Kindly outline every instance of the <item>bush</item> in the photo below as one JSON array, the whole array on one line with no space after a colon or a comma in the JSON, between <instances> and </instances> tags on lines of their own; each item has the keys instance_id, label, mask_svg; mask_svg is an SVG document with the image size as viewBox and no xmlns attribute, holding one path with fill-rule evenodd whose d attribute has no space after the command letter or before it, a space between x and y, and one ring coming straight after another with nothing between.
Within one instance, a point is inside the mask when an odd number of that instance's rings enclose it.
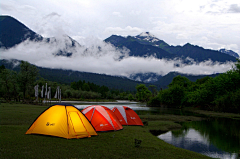
<instances>
[{"instance_id":1,"label":"bush","mask_svg":"<svg viewBox=\"0 0 240 159\"><path fill-rule=\"evenodd\" d=\"M154 106L157 107L161 106L161 98L160 100L159 96L154 96L156 97L152 97L147 103L147 106L154 107Z\"/></svg>"},{"instance_id":2,"label":"bush","mask_svg":"<svg viewBox=\"0 0 240 159\"><path fill-rule=\"evenodd\" d=\"M168 89L163 90L159 95L160 97L160 101L161 99L162 104L177 108L182 107L182 103L185 95L185 92L183 86L178 85L174 85L172 86Z\"/></svg>"},{"instance_id":3,"label":"bush","mask_svg":"<svg viewBox=\"0 0 240 159\"><path fill-rule=\"evenodd\" d=\"M240 100L240 89L235 92L230 92L218 98L213 102L215 105L215 110L223 112L240 113L240 104L239 106Z\"/></svg>"}]
</instances>

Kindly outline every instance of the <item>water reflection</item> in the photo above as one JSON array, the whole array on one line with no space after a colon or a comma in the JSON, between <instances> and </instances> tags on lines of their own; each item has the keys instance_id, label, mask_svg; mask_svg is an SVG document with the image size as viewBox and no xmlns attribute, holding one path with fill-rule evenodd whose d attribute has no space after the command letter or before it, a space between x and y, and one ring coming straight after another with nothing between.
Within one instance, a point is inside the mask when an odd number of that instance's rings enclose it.
<instances>
[{"instance_id":1,"label":"water reflection","mask_svg":"<svg viewBox=\"0 0 240 159\"><path fill-rule=\"evenodd\" d=\"M159 135L158 137L166 142L178 147L186 149L206 155L214 158L233 159L238 159L238 152L240 149L240 137L239 130L238 121L226 119L215 119L213 120L209 120L197 122L193 122L183 123L183 129L176 131L171 131L164 134Z\"/></svg>"}]
</instances>

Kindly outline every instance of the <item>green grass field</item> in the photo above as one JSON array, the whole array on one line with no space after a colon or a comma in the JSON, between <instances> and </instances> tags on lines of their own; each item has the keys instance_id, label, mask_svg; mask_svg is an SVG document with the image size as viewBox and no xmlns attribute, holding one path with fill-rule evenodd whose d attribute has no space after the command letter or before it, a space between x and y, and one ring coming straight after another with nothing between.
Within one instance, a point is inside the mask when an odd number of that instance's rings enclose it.
<instances>
[{"instance_id":1,"label":"green grass field","mask_svg":"<svg viewBox=\"0 0 240 159\"><path fill-rule=\"evenodd\" d=\"M89 138L75 139L69 139L40 135L24 135L28 128L39 115L43 111L48 107L44 106L30 105L20 104L14 104L0 103L0 159L25 158L35 158L33 159L41 158L62 158L66 159L91 158L93 159L98 158L109 158L113 159L120 158L145 158L147 159L152 158L175 159L180 158L184 159L203 158L209 158L200 154L179 148L177 148L159 139L148 131L151 130L159 130L166 131L172 129L180 128L181 126L175 122L195 120L201 120L196 117L185 117L170 115L144 115L140 116L143 121L148 121L148 126L140 127L142 126L124 126L124 130L109 132L99 132L98 136L94 136ZM142 140L140 147L135 147L135 139Z\"/></svg>"}]
</instances>

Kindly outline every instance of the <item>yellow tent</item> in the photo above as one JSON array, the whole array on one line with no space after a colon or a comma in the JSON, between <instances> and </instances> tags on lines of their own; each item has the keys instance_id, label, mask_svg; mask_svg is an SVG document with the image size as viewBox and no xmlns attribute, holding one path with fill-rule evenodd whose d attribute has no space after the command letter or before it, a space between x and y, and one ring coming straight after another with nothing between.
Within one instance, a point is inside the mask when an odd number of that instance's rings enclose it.
<instances>
[{"instance_id":1,"label":"yellow tent","mask_svg":"<svg viewBox=\"0 0 240 159\"><path fill-rule=\"evenodd\" d=\"M51 106L42 113L33 123L29 128L26 133L27 134L37 134L48 135L66 138L68 139L75 138L79 138L90 137L93 135L97 135L96 131L86 117L74 106L70 104L64 103L59 103Z\"/></svg>"}]
</instances>

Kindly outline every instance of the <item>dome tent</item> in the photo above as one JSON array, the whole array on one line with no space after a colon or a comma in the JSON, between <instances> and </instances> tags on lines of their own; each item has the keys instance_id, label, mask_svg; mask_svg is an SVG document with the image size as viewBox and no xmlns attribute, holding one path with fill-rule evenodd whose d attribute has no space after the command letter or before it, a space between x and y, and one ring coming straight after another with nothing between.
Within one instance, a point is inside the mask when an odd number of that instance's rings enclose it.
<instances>
[{"instance_id":1,"label":"dome tent","mask_svg":"<svg viewBox=\"0 0 240 159\"><path fill-rule=\"evenodd\" d=\"M73 105L65 103L59 103L51 106L41 113L39 116L33 123L29 128L25 134L38 134L54 136L61 137L69 139L74 138L79 138L90 137L93 135L97 135L96 131L86 117Z\"/></svg>"},{"instance_id":2,"label":"dome tent","mask_svg":"<svg viewBox=\"0 0 240 159\"><path fill-rule=\"evenodd\" d=\"M118 130L123 129L123 128L115 114L108 108L104 106L96 105L92 105L82 110L82 112L89 120L97 132L98 131L114 131Z\"/></svg>"},{"instance_id":3,"label":"dome tent","mask_svg":"<svg viewBox=\"0 0 240 159\"><path fill-rule=\"evenodd\" d=\"M119 120L122 125L138 125L143 126L143 124L140 118L135 111L130 108L126 106L119 106L112 108L112 110L116 116L117 116Z\"/></svg>"}]
</instances>

